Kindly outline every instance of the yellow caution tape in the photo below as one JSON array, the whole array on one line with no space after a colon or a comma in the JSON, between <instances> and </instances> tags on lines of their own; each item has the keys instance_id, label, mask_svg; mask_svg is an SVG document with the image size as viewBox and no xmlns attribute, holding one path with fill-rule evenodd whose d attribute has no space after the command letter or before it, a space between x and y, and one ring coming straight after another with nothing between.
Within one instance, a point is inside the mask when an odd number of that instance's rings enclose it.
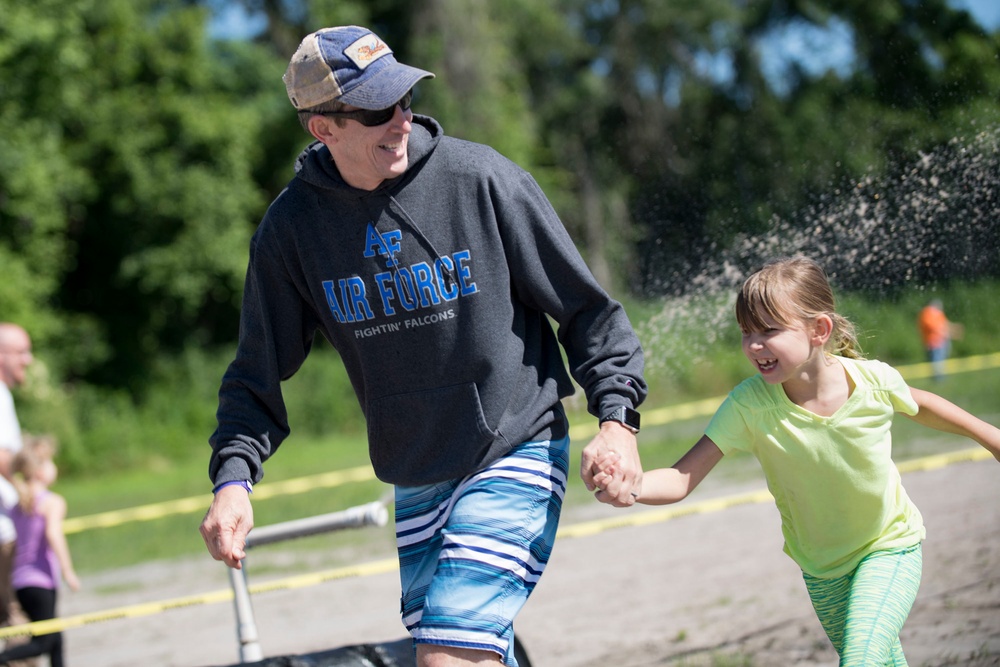
<instances>
[{"instance_id":1,"label":"yellow caution tape","mask_svg":"<svg viewBox=\"0 0 1000 667\"><path fill-rule=\"evenodd\" d=\"M66 519L64 523L64 533L71 534L90 529L111 527L134 521L148 521L176 514L205 511L211 502L212 496L208 494ZM307 492L315 489L332 487L348 483L374 480L375 476L369 465L264 484L254 487L255 500ZM643 412L643 426L657 426L673 422L712 415L726 397L720 396ZM1000 352L984 355L946 360L947 373L956 373L983 370L1000 367ZM921 379L934 375L931 363L920 363L898 368L905 379ZM570 438L576 440L587 439L597 433L597 426L592 422L570 426Z\"/></svg>"},{"instance_id":2,"label":"yellow caution tape","mask_svg":"<svg viewBox=\"0 0 1000 667\"><path fill-rule=\"evenodd\" d=\"M898 470L902 473L920 471L927 471L941 468L956 463L966 461L978 461L993 458L992 454L987 450L981 447L928 456L897 463Z\"/></svg>"},{"instance_id":3,"label":"yellow caution tape","mask_svg":"<svg viewBox=\"0 0 1000 667\"><path fill-rule=\"evenodd\" d=\"M138 604L101 611L0 628L0 639L22 636L47 634L101 622L147 616L172 610L229 601L233 599L233 591L229 589L196 595ZM396 570L398 566L396 559L392 558L365 564L356 565L290 577L278 580L248 586L249 593L254 594L301 588L340 579L375 575Z\"/></svg>"},{"instance_id":4,"label":"yellow caution tape","mask_svg":"<svg viewBox=\"0 0 1000 667\"><path fill-rule=\"evenodd\" d=\"M153 520L180 513L201 512L206 511L212 500L212 494L203 495L162 502L79 517L67 518L64 522L64 532L68 534L80 532L88 529L112 527L128 522ZM301 493L316 489L332 487L351 482L369 481L376 478L370 466L359 467L297 478L260 485L254 487L254 500L260 500L285 495Z\"/></svg>"},{"instance_id":5,"label":"yellow caution tape","mask_svg":"<svg viewBox=\"0 0 1000 667\"><path fill-rule=\"evenodd\" d=\"M769 502L773 497L766 489L652 510L638 511L611 518L594 520L560 528L557 535L561 539L587 537L618 528L650 525L689 515L715 513L739 505ZM233 599L232 589L203 594L140 604L103 611L0 628L0 639L29 635L42 635L100 622L145 616L177 609L228 601ZM248 586L251 594L302 588L344 578L370 576L398 570L398 561L394 558L350 566L293 576ZM986 460L992 455L981 447L915 459L897 465L901 472L925 471L939 468L958 462Z\"/></svg>"},{"instance_id":6,"label":"yellow caution tape","mask_svg":"<svg viewBox=\"0 0 1000 667\"><path fill-rule=\"evenodd\" d=\"M607 519L596 520L561 528L556 535L561 538L586 537L617 528L640 526L663 522L686 515L714 513L737 505L766 502L772 500L771 494L764 490L687 504L656 510L649 510Z\"/></svg>"},{"instance_id":7,"label":"yellow caution tape","mask_svg":"<svg viewBox=\"0 0 1000 667\"><path fill-rule=\"evenodd\" d=\"M228 601L234 596L230 589L200 595L178 598L20 625L0 629L0 638L45 634L105 621L144 616L181 608ZM738 505L771 501L773 496L764 490L655 510L636 512L626 516L597 520L561 528L558 533L560 538L586 537L617 528L653 524L688 515L715 512ZM133 521L147 521L175 514L203 511L211 502L211 494L202 495L80 517L67 518L63 530L68 534L95 528L110 527ZM259 485L253 490L257 500L376 479L370 466L359 467ZM301 575L249 586L251 594L310 586L342 578L373 575L394 570L399 566L394 558L382 561ZM645 427L711 415L724 400L722 396L646 411L642 414ZM934 470L957 462L986 460L992 455L981 447L914 459L896 464L901 472ZM1000 367L1000 353L946 360L947 373L976 371ZM898 368L906 380L927 378L934 375L931 363L921 363ZM597 432L596 425L590 423L571 426L571 438L582 439Z\"/></svg>"}]
</instances>

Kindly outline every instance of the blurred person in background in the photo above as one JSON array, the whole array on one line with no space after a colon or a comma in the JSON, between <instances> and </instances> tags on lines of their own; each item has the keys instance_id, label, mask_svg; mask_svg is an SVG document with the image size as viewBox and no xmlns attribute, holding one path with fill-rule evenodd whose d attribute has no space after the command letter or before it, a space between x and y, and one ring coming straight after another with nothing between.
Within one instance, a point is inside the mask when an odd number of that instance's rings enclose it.
<instances>
[{"instance_id":1,"label":"blurred person in background","mask_svg":"<svg viewBox=\"0 0 1000 667\"><path fill-rule=\"evenodd\" d=\"M15 547L15 529L9 513L18 502L18 493L10 481L12 460L22 447L21 427L16 412L11 389L21 386L25 380L27 367L33 362L31 338L22 326L8 322L0 322L0 627L24 621L12 592L10 579Z\"/></svg>"},{"instance_id":2,"label":"blurred person in background","mask_svg":"<svg viewBox=\"0 0 1000 667\"><path fill-rule=\"evenodd\" d=\"M18 501L11 513L18 535L11 581L19 603L32 623L56 618L58 588L64 580L72 591L79 591L80 583L75 571L63 529L67 508L65 498L49 489L59 475L55 464L56 442L52 436L25 434L23 447L12 462L12 479L18 494ZM7 648L0 653L0 665L11 665L14 661L47 655L50 667L64 667L63 635L59 631L32 636L27 643Z\"/></svg>"},{"instance_id":3,"label":"blurred person in background","mask_svg":"<svg viewBox=\"0 0 1000 667\"><path fill-rule=\"evenodd\" d=\"M917 321L918 327L926 353L928 362L932 365L934 379L940 381L945 376L945 361L951 354L951 340L961 338L963 330L962 325L950 321L944 313L942 300L934 298L919 313Z\"/></svg>"}]
</instances>

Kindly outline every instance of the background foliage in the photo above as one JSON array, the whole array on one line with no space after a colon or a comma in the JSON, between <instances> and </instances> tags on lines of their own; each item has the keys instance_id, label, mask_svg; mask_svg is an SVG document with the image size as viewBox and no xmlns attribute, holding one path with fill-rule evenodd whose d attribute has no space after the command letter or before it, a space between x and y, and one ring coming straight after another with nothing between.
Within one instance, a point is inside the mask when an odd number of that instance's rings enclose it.
<instances>
[{"instance_id":1,"label":"background foliage","mask_svg":"<svg viewBox=\"0 0 1000 667\"><path fill-rule=\"evenodd\" d=\"M369 25L392 45L400 59L437 72L437 79L420 85L415 108L436 117L451 135L489 143L537 175L598 278L649 327L642 333L652 359L674 355L683 330L668 326L681 312L694 312L693 297L714 303L748 267L778 253L809 252L825 262L842 289L894 301L960 281L961 290L998 275L996 179L1000 40L943 0L791 0L787 2L711 0L560 0L543 4L529 0L241 0L0 0L0 319L21 322L32 333L38 353L31 384L16 396L25 428L57 432L63 444L63 467L70 473L162 463L204 453L218 382L235 342L248 239L266 206L290 178L292 160L307 140L290 109L279 78L301 36L327 24ZM335 354L323 344L288 389L296 434L361 433L360 416ZM847 61L806 60L773 49L788 34L842 35L852 47ZM705 373L657 361L667 392L705 389ZM242 6L260 30L251 34L226 35L216 16ZM692 325L700 338L724 337L723 307ZM689 360L705 359L705 349L692 349Z\"/></svg>"}]
</instances>

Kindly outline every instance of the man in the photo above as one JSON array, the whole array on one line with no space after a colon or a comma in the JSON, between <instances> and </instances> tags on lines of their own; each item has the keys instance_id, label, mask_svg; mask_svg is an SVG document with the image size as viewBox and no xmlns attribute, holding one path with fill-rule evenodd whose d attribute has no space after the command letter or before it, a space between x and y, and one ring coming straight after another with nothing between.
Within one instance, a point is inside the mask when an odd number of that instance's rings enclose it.
<instances>
[{"instance_id":1,"label":"man","mask_svg":"<svg viewBox=\"0 0 1000 667\"><path fill-rule=\"evenodd\" d=\"M8 513L18 503L18 494L9 480L11 473L11 463L14 456L22 447L21 429L10 390L24 383L27 368L33 361L31 340L27 332L20 326L12 323L2 322L0 326L0 626L10 624L14 599L10 580L16 535L13 523Z\"/></svg>"},{"instance_id":2,"label":"man","mask_svg":"<svg viewBox=\"0 0 1000 667\"><path fill-rule=\"evenodd\" d=\"M594 461L611 449L621 455L624 475L606 490L614 505L631 505L642 481L636 441L638 406L646 395L641 348L622 308L596 283L551 206L530 175L488 147L446 137L437 121L410 111L411 88L432 73L397 62L387 44L366 28L350 26L320 30L304 38L283 78L302 125L317 139L297 158L296 176L272 204L252 240L237 353L223 379L209 471L216 494L200 530L213 557L239 569L253 515L247 492L262 477L262 463L290 432L279 385L303 364L317 328L339 351L367 420L370 457L377 477L396 486L395 512L402 592L401 612L421 667L494 663L514 665L512 620L535 586L550 556L568 471L568 426L560 400L574 391L561 354L560 341L572 374L587 394L589 410L602 420L599 433L583 452L580 472L591 489Z\"/></svg>"}]
</instances>

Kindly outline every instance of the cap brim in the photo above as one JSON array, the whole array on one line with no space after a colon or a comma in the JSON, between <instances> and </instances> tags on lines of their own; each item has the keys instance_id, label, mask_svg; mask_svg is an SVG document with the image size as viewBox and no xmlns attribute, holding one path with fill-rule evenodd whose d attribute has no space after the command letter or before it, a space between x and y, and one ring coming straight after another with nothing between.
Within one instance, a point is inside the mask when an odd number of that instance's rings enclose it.
<instances>
[{"instance_id":1,"label":"cap brim","mask_svg":"<svg viewBox=\"0 0 1000 667\"><path fill-rule=\"evenodd\" d=\"M425 78L434 78L435 74L397 62L376 72L363 84L340 96L336 101L365 109L376 110L388 108L398 101L419 81Z\"/></svg>"}]
</instances>

